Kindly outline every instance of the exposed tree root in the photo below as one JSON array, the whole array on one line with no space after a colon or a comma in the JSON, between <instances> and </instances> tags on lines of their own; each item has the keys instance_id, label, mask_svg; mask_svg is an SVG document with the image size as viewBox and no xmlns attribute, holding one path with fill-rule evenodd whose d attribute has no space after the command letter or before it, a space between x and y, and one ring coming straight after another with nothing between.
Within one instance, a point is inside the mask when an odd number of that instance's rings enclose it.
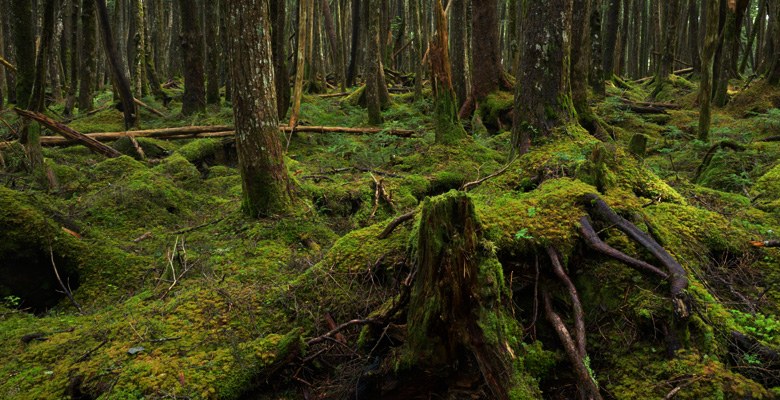
<instances>
[{"instance_id":1,"label":"exposed tree root","mask_svg":"<svg viewBox=\"0 0 780 400\"><path fill-rule=\"evenodd\" d=\"M709 166L715 153L717 149L729 148L735 151L744 151L745 147L733 140L728 139L718 142L711 146L697 169L696 174L692 181L694 183L698 183L703 173Z\"/></svg>"},{"instance_id":2,"label":"exposed tree root","mask_svg":"<svg viewBox=\"0 0 780 400\"><path fill-rule=\"evenodd\" d=\"M584 362L584 358L577 350L569 332L559 315L553 309L552 302L549 293L542 288L541 295L546 317L553 326L563 345L569 359L574 366L574 371L579 383L590 393L592 399L601 400L602 398L597 387Z\"/></svg>"},{"instance_id":3,"label":"exposed tree root","mask_svg":"<svg viewBox=\"0 0 780 400\"><path fill-rule=\"evenodd\" d=\"M388 224L386 228L376 237L379 239L384 239L388 237L392 233L394 229L402 223L414 217L417 211L415 210L408 213L402 215L396 218Z\"/></svg>"},{"instance_id":4,"label":"exposed tree root","mask_svg":"<svg viewBox=\"0 0 780 400\"><path fill-rule=\"evenodd\" d=\"M585 335L584 312L575 287L563 269L558 258L556 249L551 245L547 247L548 255L552 263L553 269L555 273L567 289L571 300L574 313L575 327L575 339L577 350L581 358L586 357L586 344Z\"/></svg>"},{"instance_id":5,"label":"exposed tree root","mask_svg":"<svg viewBox=\"0 0 780 400\"><path fill-rule=\"evenodd\" d=\"M683 267L660 245L649 235L637 227L632 223L617 214L596 194L584 194L584 199L589 202L594 210L609 222L617 226L618 228L643 246L660 261L669 272L670 288L674 312L677 318L682 319L687 319L691 314L691 306L689 297L685 292L688 286L687 274Z\"/></svg>"},{"instance_id":6,"label":"exposed tree root","mask_svg":"<svg viewBox=\"0 0 780 400\"><path fill-rule=\"evenodd\" d=\"M589 247L601 253L623 262L637 270L644 273L649 273L659 277L665 280L669 278L668 274L652 265L627 255L624 253L607 245L600 239L590 223L588 216L584 216L580 219L581 231L585 240Z\"/></svg>"}]
</instances>

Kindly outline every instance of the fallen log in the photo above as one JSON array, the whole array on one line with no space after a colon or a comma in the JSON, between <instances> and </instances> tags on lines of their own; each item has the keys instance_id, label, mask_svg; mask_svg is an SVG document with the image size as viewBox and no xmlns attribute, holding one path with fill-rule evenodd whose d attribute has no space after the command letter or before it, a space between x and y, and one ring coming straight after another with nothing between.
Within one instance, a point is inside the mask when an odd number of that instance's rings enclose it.
<instances>
[{"instance_id":1,"label":"fallen log","mask_svg":"<svg viewBox=\"0 0 780 400\"><path fill-rule=\"evenodd\" d=\"M318 97L323 98L327 98L340 97L347 96L352 93L349 92L342 92L338 93L324 94L318 95Z\"/></svg>"},{"instance_id":2,"label":"fallen log","mask_svg":"<svg viewBox=\"0 0 780 400\"><path fill-rule=\"evenodd\" d=\"M684 74L686 73L693 72L693 68L684 68L686 69L682 69L674 71L673 72L674 75ZM633 83L642 83L651 79L655 78L654 74L653 76L650 76L639 79L633 81Z\"/></svg>"},{"instance_id":3,"label":"fallen log","mask_svg":"<svg viewBox=\"0 0 780 400\"><path fill-rule=\"evenodd\" d=\"M103 144L96 140L78 132L37 112L27 111L17 108L13 110L19 115L26 118L32 119L51 130L61 135L84 145L94 151L111 158L118 157L123 155L116 150Z\"/></svg>"},{"instance_id":4,"label":"fallen log","mask_svg":"<svg viewBox=\"0 0 780 400\"><path fill-rule=\"evenodd\" d=\"M638 114L667 114L666 109L660 107L652 106L643 106L631 104L622 104L622 108L627 109Z\"/></svg>"},{"instance_id":5,"label":"fallen log","mask_svg":"<svg viewBox=\"0 0 780 400\"><path fill-rule=\"evenodd\" d=\"M659 103L649 102L641 102L629 100L630 99L620 98L621 101L625 103L638 106L653 107L668 109L681 109L683 106L676 104Z\"/></svg>"},{"instance_id":6,"label":"fallen log","mask_svg":"<svg viewBox=\"0 0 780 400\"><path fill-rule=\"evenodd\" d=\"M17 69L12 64L1 57L0 58L0 64L1 64L15 73L17 72Z\"/></svg>"},{"instance_id":7,"label":"fallen log","mask_svg":"<svg viewBox=\"0 0 780 400\"><path fill-rule=\"evenodd\" d=\"M151 107L139 100L134 98L134 102L138 105L144 108L152 113L161 117L162 117L166 116L161 112Z\"/></svg>"}]
</instances>

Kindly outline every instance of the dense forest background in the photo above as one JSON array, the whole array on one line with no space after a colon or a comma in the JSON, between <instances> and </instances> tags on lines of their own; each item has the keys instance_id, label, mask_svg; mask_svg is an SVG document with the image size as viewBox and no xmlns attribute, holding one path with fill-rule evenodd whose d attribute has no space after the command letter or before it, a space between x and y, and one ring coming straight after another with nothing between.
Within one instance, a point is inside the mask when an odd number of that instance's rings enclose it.
<instances>
[{"instance_id":1,"label":"dense forest background","mask_svg":"<svg viewBox=\"0 0 780 400\"><path fill-rule=\"evenodd\" d=\"M780 2L776 0L112 0L0 0L0 397L11 399L494 399L777 398L780 393L780 182Z\"/></svg>"}]
</instances>

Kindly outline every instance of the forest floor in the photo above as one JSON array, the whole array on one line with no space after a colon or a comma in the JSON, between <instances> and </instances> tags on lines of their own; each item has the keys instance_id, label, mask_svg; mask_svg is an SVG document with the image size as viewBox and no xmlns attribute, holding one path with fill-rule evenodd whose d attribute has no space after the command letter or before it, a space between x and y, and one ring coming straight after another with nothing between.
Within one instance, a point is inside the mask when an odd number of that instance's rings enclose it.
<instances>
[{"instance_id":1,"label":"forest floor","mask_svg":"<svg viewBox=\"0 0 780 400\"><path fill-rule=\"evenodd\" d=\"M396 216L419 209L426 198L441 195L501 170L507 164L511 133L465 121L471 136L455 147L434 145L430 91L417 102L411 94L394 95L382 128L415 130L413 137L299 132L284 139L288 169L296 184L300 210L293 216L255 220L240 212L241 183L232 139L161 140L138 137L145 159L124 139L111 144L126 156L108 159L80 146L43 149L48 173L28 173L22 147L13 141L0 144L0 395L7 399L203 399L353 398L362 380L395 355L392 349L407 338L402 317L385 326L380 337L372 337L364 320L385 313L400 292L412 264L408 258L420 224L418 217L400 225L385 239L376 238ZM652 88L632 84L630 91L609 86L607 98L593 106L610 127L614 141L603 144L580 129L563 130L513 163L505 172L469 189L485 234L481 245L502 263L514 315L522 328L512 344L525 380L515 397L572 398L577 383L561 343L537 306L535 284L550 273L544 247L552 243L558 248L581 297L585 314L590 372L606 399L663 398L676 389L676 399L780 397L780 251L754 247L748 240L774 240L780 233L780 144L758 141L780 130L780 90L762 82L733 81L731 105L714 111L710 144L696 140L696 84L675 76L671 85L652 101L682 105L659 114L638 114L626 109L624 100L645 101ZM680 349L671 355L666 333L671 314L667 284L590 250L580 237L579 218L588 214L579 197L597 192L610 206L648 232L685 267L691 283L687 291L697 304ZM301 105L301 120L305 125L354 127L367 125L366 111L345 99L307 95ZM176 99L166 107L151 97L142 100L166 115L161 118L141 109L141 129L233 123L230 105L208 107L208 111L190 118L180 116ZM122 130L122 116L112 106L92 115L78 115L67 125L82 133ZM452 398L487 397L483 381L461 381L457 388L411 388L407 398L429 398L429 393L448 393ZM654 257L612 226L598 223L596 229L607 244L651 264ZM558 284L549 284L557 307L571 327L568 298ZM627 151L634 134L645 134L648 148L643 156ZM699 166L714 144L730 139L739 149L717 147L705 169ZM52 265L72 292L83 313L63 294ZM110 92L97 97L97 107L113 103ZM7 109L0 116L16 127L20 121ZM52 104L48 115L58 120L63 106ZM337 324L356 322L323 339ZM733 332L749 337L746 345Z\"/></svg>"}]
</instances>

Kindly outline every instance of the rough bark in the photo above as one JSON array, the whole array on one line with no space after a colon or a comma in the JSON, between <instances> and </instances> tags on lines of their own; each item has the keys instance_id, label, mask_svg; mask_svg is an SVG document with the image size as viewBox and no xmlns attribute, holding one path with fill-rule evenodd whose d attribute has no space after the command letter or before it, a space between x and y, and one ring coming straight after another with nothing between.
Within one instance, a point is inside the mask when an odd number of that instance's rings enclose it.
<instances>
[{"instance_id":1,"label":"rough bark","mask_svg":"<svg viewBox=\"0 0 780 400\"><path fill-rule=\"evenodd\" d=\"M106 0L94 0L96 5L100 23L102 41L110 66L110 70L113 81L119 93L124 113L125 128L129 129L137 124L137 111L128 77L125 74L125 69L123 66L114 42L105 1Z\"/></svg>"},{"instance_id":2,"label":"rough bark","mask_svg":"<svg viewBox=\"0 0 780 400\"><path fill-rule=\"evenodd\" d=\"M423 55L422 51L424 42L422 38L423 29L421 24L420 13L420 0L410 0L412 17L413 18L414 32L414 41L413 62L415 66L414 73L415 73L414 96L415 102L421 98L422 94L423 67L422 62Z\"/></svg>"},{"instance_id":3,"label":"rough bark","mask_svg":"<svg viewBox=\"0 0 780 400\"><path fill-rule=\"evenodd\" d=\"M538 22L526 25L521 45L524 52L518 73L514 103L513 146L521 155L528 151L534 138L547 136L557 127L575 120L574 110L571 100L570 73L570 61L572 0L547 0L527 4L527 20Z\"/></svg>"},{"instance_id":4,"label":"rough bark","mask_svg":"<svg viewBox=\"0 0 780 400\"><path fill-rule=\"evenodd\" d=\"M32 94L33 84L35 77L35 71L34 67L36 58L35 48L35 39L31 3L29 0L11 0L12 7L11 12L13 23L13 38L15 54L15 62L19 67L16 76L16 88L17 104L27 107ZM27 66L23 68L20 66Z\"/></svg>"},{"instance_id":5,"label":"rough bark","mask_svg":"<svg viewBox=\"0 0 780 400\"><path fill-rule=\"evenodd\" d=\"M464 0L452 0L450 5L451 9L450 30L450 60L452 76L452 83L457 99L457 105L458 109L466 102L467 94L466 51L466 1Z\"/></svg>"},{"instance_id":6,"label":"rough bark","mask_svg":"<svg viewBox=\"0 0 780 400\"><path fill-rule=\"evenodd\" d=\"M621 0L607 0L607 14L605 20L604 35L602 65L603 69L603 76L605 80L612 80L615 72L614 69L614 59L619 23L619 19L621 4Z\"/></svg>"},{"instance_id":7,"label":"rough bark","mask_svg":"<svg viewBox=\"0 0 780 400\"><path fill-rule=\"evenodd\" d=\"M725 24L723 28L723 37L722 50L720 56L720 60L717 64L718 68L717 74L717 80L713 83L714 89L713 104L719 107L725 106L728 101L728 82L733 76L731 65L731 61L734 52L738 52L737 33L740 23L737 19L738 14L736 2L732 1L728 3L726 9Z\"/></svg>"},{"instance_id":8,"label":"rough bark","mask_svg":"<svg viewBox=\"0 0 780 400\"><path fill-rule=\"evenodd\" d=\"M448 33L446 16L440 0L436 0L435 17L436 28L434 40L430 45L429 59L430 59L432 83L434 95L434 119L436 144L452 144L467 136L461 124L458 115L457 98L452 86L450 66L448 51Z\"/></svg>"},{"instance_id":9,"label":"rough bark","mask_svg":"<svg viewBox=\"0 0 780 400\"><path fill-rule=\"evenodd\" d=\"M80 49L81 55L81 68L80 83L78 101L78 106L81 113L85 113L94 109L94 84L97 73L97 63L96 52L98 45L97 39L98 27L95 0L83 0L82 5L81 21L82 25L82 41Z\"/></svg>"},{"instance_id":10,"label":"rough bark","mask_svg":"<svg viewBox=\"0 0 780 400\"><path fill-rule=\"evenodd\" d=\"M55 16L57 0L46 0L44 7L44 11L41 34L39 38L38 50L34 70L34 77L32 89L26 109L39 112L44 110L44 105L47 82L47 70L49 66L49 59L55 28Z\"/></svg>"},{"instance_id":11,"label":"rough bark","mask_svg":"<svg viewBox=\"0 0 780 400\"><path fill-rule=\"evenodd\" d=\"M284 159L279 128L275 88L272 84L274 77L271 53L269 7L267 1L251 2L240 0L227 0L227 34L233 39L228 41L228 53L231 60L231 81L234 86L233 106L236 129L236 144L239 160L239 169L242 178L243 198L242 207L245 212L254 217L264 217L290 213L293 208L294 196Z\"/></svg>"},{"instance_id":12,"label":"rough bark","mask_svg":"<svg viewBox=\"0 0 780 400\"><path fill-rule=\"evenodd\" d=\"M205 110L204 66L203 57L203 40L201 32L201 25L195 0L178 0L181 17L181 30L180 41L182 56L184 83L184 90L181 111L183 115L188 115Z\"/></svg>"},{"instance_id":13,"label":"rough bark","mask_svg":"<svg viewBox=\"0 0 780 400\"><path fill-rule=\"evenodd\" d=\"M81 34L79 34L78 23L80 15L80 0L69 0L69 13L68 17L70 20L68 33L69 33L68 45L69 49L68 51L69 55L67 58L69 75L69 87L66 96L66 100L63 114L67 116L72 115L73 109L76 101L77 89L79 82L81 49L80 51Z\"/></svg>"},{"instance_id":14,"label":"rough bark","mask_svg":"<svg viewBox=\"0 0 780 400\"><path fill-rule=\"evenodd\" d=\"M580 124L594 136L603 141L608 140L608 135L602 127L599 119L592 110L588 101L587 84L588 73L590 69L590 37L589 33L590 7L590 0L573 0L571 52L571 83L572 99Z\"/></svg>"},{"instance_id":15,"label":"rough bark","mask_svg":"<svg viewBox=\"0 0 780 400\"><path fill-rule=\"evenodd\" d=\"M369 125L376 125L380 124L384 121L381 112L379 93L379 75L380 71L379 50L379 22L381 10L379 6L379 0L370 0L368 8L369 17L368 22L367 49L364 65L365 65L365 70L364 78L366 82L366 103L368 111Z\"/></svg>"},{"instance_id":16,"label":"rough bark","mask_svg":"<svg viewBox=\"0 0 780 400\"><path fill-rule=\"evenodd\" d=\"M143 4L141 0L131 0L131 5L130 14L132 18L132 23L134 30L132 39L133 51L133 70L132 80L135 97L140 99L147 91L145 84L145 79L146 43L147 39L144 28L145 24L145 17L143 8Z\"/></svg>"},{"instance_id":17,"label":"rough bark","mask_svg":"<svg viewBox=\"0 0 780 400\"><path fill-rule=\"evenodd\" d=\"M143 25L144 35L146 39L145 42L145 47L144 68L146 73L148 84L154 97L161 100L165 98L166 96L162 89L160 81L157 73L155 52L152 47L152 42L148 26L148 18L144 18ZM147 17L150 15L147 11L146 5L146 1L144 4L144 16Z\"/></svg>"},{"instance_id":18,"label":"rough bark","mask_svg":"<svg viewBox=\"0 0 780 400\"><path fill-rule=\"evenodd\" d=\"M360 35L361 31L360 26L361 15L360 10L360 0L352 0L351 4L352 24L352 29L350 53L350 60L347 72L347 86L354 86L357 72L358 56L358 51L361 41Z\"/></svg>"},{"instance_id":19,"label":"rough bark","mask_svg":"<svg viewBox=\"0 0 780 400\"><path fill-rule=\"evenodd\" d=\"M706 9L707 17L705 27L705 38L702 51L701 62L701 78L698 97L699 109L698 139L705 142L709 140L709 135L711 111L711 106L712 76L714 59L718 44L718 25L719 7L718 0L706 0L702 7Z\"/></svg>"},{"instance_id":20,"label":"rough bark","mask_svg":"<svg viewBox=\"0 0 780 400\"><path fill-rule=\"evenodd\" d=\"M306 51L308 40L308 28L310 15L308 13L308 3L314 0L299 0L299 11L297 33L297 41L296 70L295 79L292 102L292 109L290 119L289 126L295 126L298 122L301 98L303 89L303 83L305 70L306 56Z\"/></svg>"},{"instance_id":21,"label":"rough bark","mask_svg":"<svg viewBox=\"0 0 780 400\"><path fill-rule=\"evenodd\" d=\"M689 30L688 35L689 45L689 49L692 55L693 74L697 76L701 73L700 43L699 40L699 12L697 0L689 0L688 10L689 18Z\"/></svg>"},{"instance_id":22,"label":"rough bark","mask_svg":"<svg viewBox=\"0 0 780 400\"><path fill-rule=\"evenodd\" d=\"M4 46L4 58L11 63L16 63L15 48L14 42L15 40L13 25L12 12L4 12L0 14L0 23L4 38L3 44ZM6 73L5 75L6 91L8 103L17 103L16 89L17 79L16 74ZM5 11L11 9L12 4L12 0L2 0L0 3Z\"/></svg>"},{"instance_id":23,"label":"rough bark","mask_svg":"<svg viewBox=\"0 0 780 400\"><path fill-rule=\"evenodd\" d=\"M220 83L219 70L219 50L218 46L219 0L206 0L204 4L206 16L204 22L206 29L206 74L207 78L206 95L206 104L219 104L220 100L219 83Z\"/></svg>"},{"instance_id":24,"label":"rough bark","mask_svg":"<svg viewBox=\"0 0 780 400\"><path fill-rule=\"evenodd\" d=\"M277 108L278 116L280 120L286 116L290 103L290 87L286 64L286 39L285 35L286 9L284 0L271 0L270 3L271 16L273 23L271 35L275 80L275 84L277 96Z\"/></svg>"},{"instance_id":25,"label":"rough bark","mask_svg":"<svg viewBox=\"0 0 780 400\"><path fill-rule=\"evenodd\" d=\"M32 119L45 126L49 129L71 140L74 140L86 146L92 150L111 158L122 156L117 150L103 144L96 140L74 130L65 125L53 120L38 112L34 111L25 111L16 107L15 112L19 115L23 117Z\"/></svg>"},{"instance_id":26,"label":"rough bark","mask_svg":"<svg viewBox=\"0 0 780 400\"><path fill-rule=\"evenodd\" d=\"M325 26L329 42L335 65L336 65L339 79L341 83L341 87L342 91L346 91L346 69L342 52L337 40L336 33L333 20L327 0L321 0L320 4L323 11Z\"/></svg>"},{"instance_id":27,"label":"rough bark","mask_svg":"<svg viewBox=\"0 0 780 400\"><path fill-rule=\"evenodd\" d=\"M775 21L774 31L767 31L767 36L771 35L773 37L774 45L774 52L773 57L774 61L768 75L769 84L776 85L780 84L780 22L780 5L775 4L773 10L776 16L772 19Z\"/></svg>"},{"instance_id":28,"label":"rough bark","mask_svg":"<svg viewBox=\"0 0 780 400\"><path fill-rule=\"evenodd\" d=\"M661 66L659 76L659 81L661 82L665 81L672 72L674 65L677 40L677 25L675 22L677 16L679 12L679 0L665 0L667 7L667 13L665 17L666 25L666 31L664 48L661 60Z\"/></svg>"},{"instance_id":29,"label":"rough bark","mask_svg":"<svg viewBox=\"0 0 780 400\"><path fill-rule=\"evenodd\" d=\"M502 77L504 72L501 66L501 57L499 43L499 27L497 2L493 0L472 0L473 8L473 18L472 22L475 47L471 48L473 60L479 60L472 65L472 98L478 103L482 101L489 95L499 90Z\"/></svg>"},{"instance_id":30,"label":"rough bark","mask_svg":"<svg viewBox=\"0 0 780 400\"><path fill-rule=\"evenodd\" d=\"M588 81L593 91L594 96L601 98L605 98L605 85L603 77L603 66L601 61L603 57L603 45L602 47L603 38L601 30L601 0L591 0L590 15L591 59Z\"/></svg>"}]
</instances>

